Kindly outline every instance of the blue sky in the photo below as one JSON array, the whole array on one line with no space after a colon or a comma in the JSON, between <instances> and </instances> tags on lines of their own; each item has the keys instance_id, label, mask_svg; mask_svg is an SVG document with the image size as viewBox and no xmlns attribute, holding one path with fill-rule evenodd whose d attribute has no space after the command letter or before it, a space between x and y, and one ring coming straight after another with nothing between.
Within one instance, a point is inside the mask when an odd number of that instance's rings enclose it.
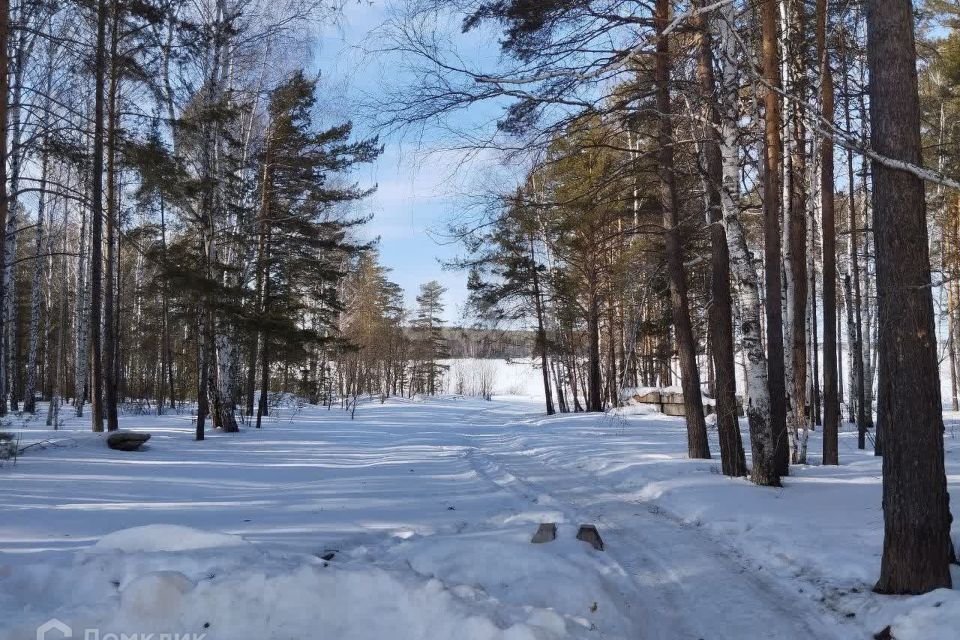
<instances>
[{"instance_id":1,"label":"blue sky","mask_svg":"<svg viewBox=\"0 0 960 640\"><path fill-rule=\"evenodd\" d=\"M407 305L413 307L419 285L433 278L448 287L446 317L449 322L461 322L466 293L466 273L442 270L441 263L462 254L462 247L444 237L448 223L466 209L479 172L479 160L461 167L462 154L443 150L443 141L434 137L432 141L395 138L385 139L384 155L375 163L357 171L356 178L363 184L377 184L377 192L361 205L361 210L374 216L363 232L368 240L379 237L382 262L393 271L391 277L406 290ZM377 93L384 77L388 77L395 61L386 56L365 54L366 49L377 46L375 32L389 16L389 6L382 0L350 0L338 24L323 26L318 40L314 63L322 74L320 103L333 113L353 119L358 135L369 134L370 128L357 105L372 93Z\"/></svg>"}]
</instances>

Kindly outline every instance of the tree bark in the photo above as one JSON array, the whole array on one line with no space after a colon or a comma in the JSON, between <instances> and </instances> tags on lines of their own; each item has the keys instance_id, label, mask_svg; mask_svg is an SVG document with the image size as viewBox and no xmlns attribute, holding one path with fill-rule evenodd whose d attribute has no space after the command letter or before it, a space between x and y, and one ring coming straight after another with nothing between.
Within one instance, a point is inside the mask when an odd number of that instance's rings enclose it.
<instances>
[{"instance_id":1,"label":"tree bark","mask_svg":"<svg viewBox=\"0 0 960 640\"><path fill-rule=\"evenodd\" d=\"M209 405L206 380L208 375L209 361L206 356L207 347L204 343L206 339L206 333L204 329L204 312L198 309L194 319L196 335L197 407L197 415L195 429L195 440L200 441L205 440L205 423L209 410ZM199 244L202 251L203 242Z\"/></svg>"},{"instance_id":2,"label":"tree bark","mask_svg":"<svg viewBox=\"0 0 960 640\"><path fill-rule=\"evenodd\" d=\"M261 428L262 417L268 415L269 407L268 401L270 377L270 362L269 339L265 332L261 338L261 353L260 358L261 376L260 393L256 416L256 428ZM264 249L263 254L264 258L263 275L263 304L265 309L269 305L271 292L270 267L270 237L269 229L264 234Z\"/></svg>"},{"instance_id":3,"label":"tree bark","mask_svg":"<svg viewBox=\"0 0 960 640\"><path fill-rule=\"evenodd\" d=\"M751 480L760 486L778 486L780 481L774 465L766 355L761 332L763 315L759 279L753 266L740 215L740 169L738 148L737 125L740 116L737 93L739 82L735 63L736 45L732 32L736 10L731 3L720 9L720 18L714 20L713 25L718 36L721 64L720 92L717 97L720 107L721 122L720 133L720 150L722 161L722 187L720 191L725 235L730 252L730 264L740 297L738 324L740 330L746 385L745 410L748 420L752 458Z\"/></svg>"},{"instance_id":4,"label":"tree bark","mask_svg":"<svg viewBox=\"0 0 960 640\"><path fill-rule=\"evenodd\" d=\"M706 171L707 215L711 236L711 266L710 285L711 299L709 308L711 348L715 372L715 396L717 405L717 425L721 454L721 467L724 474L730 476L745 476L747 471L742 441L737 417L732 300L730 282L730 253L724 228L721 190L723 183L723 166L719 136L722 124L718 103L714 71L713 38L706 21L702 16L697 16L695 25L699 34L697 69L705 106L707 125L704 131L704 143L700 146ZM701 9L706 1L698 0L696 7Z\"/></svg>"},{"instance_id":5,"label":"tree bark","mask_svg":"<svg viewBox=\"0 0 960 640\"><path fill-rule=\"evenodd\" d=\"M857 422L858 434L858 449L865 449L866 429L865 391L863 368L863 354L861 301L857 217L857 210L855 192L855 177L852 150L847 149L849 240L850 277L851 293L848 302L849 337L851 389L849 402L851 421ZM848 77L850 73L846 50L840 53L844 61L843 83L845 124L848 129L852 126L850 92Z\"/></svg>"},{"instance_id":6,"label":"tree bark","mask_svg":"<svg viewBox=\"0 0 960 640\"><path fill-rule=\"evenodd\" d=\"M954 283L950 282L947 284L948 296L948 345L950 376L951 394L951 411L960 411L960 400L958 400L957 363L956 334L956 324L955 320L956 308L956 296Z\"/></svg>"},{"instance_id":7,"label":"tree bark","mask_svg":"<svg viewBox=\"0 0 960 640\"><path fill-rule=\"evenodd\" d=\"M68 322L68 271L67 267L68 217L66 205L64 211L64 223L63 227L61 271L63 279L61 283L60 308L60 316L56 336L56 355L53 367L51 397L50 403L48 407L47 426L52 426L56 431L60 427L60 408L63 403L62 396L64 385L64 370L66 365L65 338Z\"/></svg>"},{"instance_id":8,"label":"tree bark","mask_svg":"<svg viewBox=\"0 0 960 640\"><path fill-rule=\"evenodd\" d=\"M818 248L817 220L815 211L811 217L810 230L809 234L807 268L808 272L809 290L807 309L808 326L807 330L808 338L808 367L807 384L810 407L807 423L813 431L816 427L822 425L821 403L822 395L820 384L820 345L818 308L817 304L818 296L817 286L818 274L816 256ZM815 189L811 187L809 194L812 203L816 197ZM813 211L818 207L811 203L809 210ZM810 167L812 175L818 167Z\"/></svg>"},{"instance_id":9,"label":"tree bark","mask_svg":"<svg viewBox=\"0 0 960 640\"><path fill-rule=\"evenodd\" d=\"M822 269L823 285L823 439L822 465L839 465L838 438L840 418L838 392L839 381L837 345L837 310L836 229L834 188L835 176L833 139L825 135L821 140L821 157L820 176L823 247ZM821 81L821 114L832 125L835 106L833 78L826 41L828 21L828 9L827 0L817 0L817 42Z\"/></svg>"},{"instance_id":10,"label":"tree bark","mask_svg":"<svg viewBox=\"0 0 960 640\"><path fill-rule=\"evenodd\" d=\"M106 38L107 0L97 0L97 36L94 67L95 71L95 94L91 205L91 248L90 319L89 323L91 354L91 420L93 432L102 432L104 428L103 403L103 384L101 326L102 318L103 216L104 130L104 116L106 61Z\"/></svg>"},{"instance_id":11,"label":"tree bark","mask_svg":"<svg viewBox=\"0 0 960 640\"><path fill-rule=\"evenodd\" d=\"M107 156L106 221L106 256L104 272L105 287L103 304L104 320L103 350L104 370L103 378L104 390L104 410L107 432L119 429L117 409L118 396L117 382L116 279L116 265L117 261L116 242L117 210L116 137L119 124L118 106L119 92L119 74L117 55L119 20L119 2L112 2L112 11L110 35L110 56L106 151Z\"/></svg>"},{"instance_id":12,"label":"tree bark","mask_svg":"<svg viewBox=\"0 0 960 640\"><path fill-rule=\"evenodd\" d=\"M89 312L87 308L88 300L88 289L86 285L87 266L87 229L88 211L86 207L81 205L80 210L81 219L78 240L79 247L77 264L76 295L74 313L75 324L74 383L74 401L76 417L82 417L87 394L89 364ZM89 184L90 180L84 180L86 173L81 171L80 175L85 185Z\"/></svg>"},{"instance_id":13,"label":"tree bark","mask_svg":"<svg viewBox=\"0 0 960 640\"><path fill-rule=\"evenodd\" d=\"M670 285L671 308L679 357L687 425L688 453L691 458L710 458L696 355L696 347L689 312L686 276L680 238L678 204L674 171L673 128L669 85L671 69L669 35L665 32L670 16L670 0L656 0L654 18L657 33L656 54L654 76L659 125L658 129L660 192L660 201L663 213L665 247Z\"/></svg>"},{"instance_id":14,"label":"tree bark","mask_svg":"<svg viewBox=\"0 0 960 640\"><path fill-rule=\"evenodd\" d=\"M9 76L10 7L9 0L0 0L0 257L6 256L6 234L2 231L7 227L9 203L9 196L7 188L7 150L8 136L7 132L8 116ZM7 415L7 403L3 388L3 364L8 356L2 342L6 331L5 314L0 308L0 416ZM4 279L0 276L0 302L6 298L6 287ZM5 271L5 266L0 273Z\"/></svg>"},{"instance_id":15,"label":"tree bark","mask_svg":"<svg viewBox=\"0 0 960 640\"><path fill-rule=\"evenodd\" d=\"M787 235L789 240L787 250L787 327L790 355L786 374L791 383L788 390L790 403L788 439L794 463L805 463L805 457L801 460L800 432L806 428L807 352L806 328L808 287L807 261L806 128L804 120L804 105L806 100L805 29L805 8L801 0L789 0L789 92L800 99L795 100L789 115L790 148L791 154L787 164L790 172Z\"/></svg>"},{"instance_id":16,"label":"tree bark","mask_svg":"<svg viewBox=\"0 0 960 640\"><path fill-rule=\"evenodd\" d=\"M588 289L587 329L588 337L588 367L587 412L603 412L603 404L601 388L600 343L600 323L598 270L596 264L590 266Z\"/></svg>"},{"instance_id":17,"label":"tree bark","mask_svg":"<svg viewBox=\"0 0 960 640\"><path fill-rule=\"evenodd\" d=\"M25 83L28 61L33 48L32 39L26 32L21 31L12 48L14 65L11 75L12 85L9 100L9 116L10 144L8 160L9 166L9 193L8 214L6 222L6 242L4 255L2 312L6 315L5 326L6 330L1 339L6 341L6 357L0 360L2 390L0 394L9 402L9 409L17 411L22 376L20 371L19 308L16 302L16 277L17 247L20 228L20 210L19 199L23 162L26 149L23 143L23 136L27 122L23 117L23 103L22 96Z\"/></svg>"},{"instance_id":18,"label":"tree bark","mask_svg":"<svg viewBox=\"0 0 960 640\"><path fill-rule=\"evenodd\" d=\"M170 326L170 307L169 284L165 281L162 286L162 316L163 327L162 344L163 354L160 373L162 380L166 374L166 383L171 409L176 409L176 395L174 375L172 340ZM161 245L162 259L166 262L167 250L165 204L161 196L160 208L161 224ZM162 394L158 399L158 414L162 414L162 408L167 394Z\"/></svg>"},{"instance_id":19,"label":"tree bark","mask_svg":"<svg viewBox=\"0 0 960 640\"><path fill-rule=\"evenodd\" d=\"M911 594L951 587L949 563L953 554L950 533L951 519L944 466L943 427L937 356L937 343L931 287L924 184L917 176L873 162L873 224L876 248L880 369L885 373L881 420L886 444L883 465L884 544L880 578L874 590L882 593ZM870 74L871 145L879 154L921 166L920 114L911 0L867 0L867 56Z\"/></svg>"},{"instance_id":20,"label":"tree bark","mask_svg":"<svg viewBox=\"0 0 960 640\"><path fill-rule=\"evenodd\" d=\"M774 451L774 462L778 476L787 475L789 468L789 447L786 424L785 384L781 273L780 211L781 185L781 126L779 94L781 83L777 40L779 20L775 0L760 0L760 16L762 35L763 78L767 88L763 91L765 132L764 141L763 205L765 249L766 319L768 384L770 408L770 422Z\"/></svg>"}]
</instances>

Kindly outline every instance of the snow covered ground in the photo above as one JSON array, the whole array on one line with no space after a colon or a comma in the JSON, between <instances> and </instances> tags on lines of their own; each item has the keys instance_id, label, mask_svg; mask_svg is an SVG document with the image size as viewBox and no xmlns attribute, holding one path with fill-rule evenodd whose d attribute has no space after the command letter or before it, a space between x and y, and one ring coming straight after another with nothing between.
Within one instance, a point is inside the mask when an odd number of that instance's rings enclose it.
<instances>
[{"instance_id":1,"label":"snow covered ground","mask_svg":"<svg viewBox=\"0 0 960 640\"><path fill-rule=\"evenodd\" d=\"M764 489L720 475L718 461L687 461L683 420L654 415L575 415L545 418L538 399L513 396L487 401L454 397L363 404L352 421L339 410L288 407L257 429L192 441L191 416L124 416L121 426L151 431L153 438L144 452L115 452L73 418L56 434L36 426L24 430L22 444L53 438L0 469L0 638L32 639L38 626L54 616L72 628L74 637L164 633L206 638L481 639L622 638L626 639L869 638L888 625L897 640L956 640L960 626L960 592L942 591L915 598L879 597L869 591L877 576L882 537L879 459L855 449L855 433L842 434L840 468L800 467L781 489ZM951 492L960 493L960 416L948 416L947 445ZM596 523L607 546L602 552L574 539L577 526ZM528 542L539 522L559 522L558 540L537 546ZM814 435L810 459L820 451Z\"/></svg>"}]
</instances>

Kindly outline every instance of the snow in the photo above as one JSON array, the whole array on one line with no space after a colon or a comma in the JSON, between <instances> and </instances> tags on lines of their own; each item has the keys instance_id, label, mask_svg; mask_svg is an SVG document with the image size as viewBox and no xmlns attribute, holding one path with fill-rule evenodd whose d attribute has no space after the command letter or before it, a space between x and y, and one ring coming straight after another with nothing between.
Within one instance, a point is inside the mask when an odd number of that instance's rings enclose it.
<instances>
[{"instance_id":1,"label":"snow","mask_svg":"<svg viewBox=\"0 0 960 640\"><path fill-rule=\"evenodd\" d=\"M71 566L54 576L62 588L74 588L60 602L54 614L74 630L96 630L101 634L204 634L209 638L307 638L321 636L350 640L451 638L458 637L468 640L530 640L566 637L565 618L551 610L527 606L513 606L496 601L477 589L464 585L451 588L440 580L426 577L398 563L393 568L365 562L327 563L313 556L265 553L235 555L220 553L199 553L194 550L118 556L78 553ZM34 616L20 612L12 619L19 622L3 636L11 639L28 637L49 613L45 610ZM20 598L41 602L50 598L37 584L21 584ZM157 568L175 565L176 570Z\"/></svg>"},{"instance_id":2,"label":"snow","mask_svg":"<svg viewBox=\"0 0 960 640\"><path fill-rule=\"evenodd\" d=\"M914 598L873 595L882 543L879 458L856 450L856 434L847 427L841 435L841 467L795 466L781 489L762 488L719 474L719 461L687 460L684 420L632 411L547 417L534 394L513 394L508 383L491 402L459 397L362 403L353 422L341 410L287 404L259 430L245 426L239 434L211 433L204 442L193 442L190 415L123 415L122 427L152 433L149 448L135 452L114 452L73 417L56 433L31 422L21 433L21 445L43 442L0 470L0 510L0 639L32 638L36 627L54 616L76 629L118 633L193 633L216 639L332 637L359 640L373 639L730 638L869 638L888 626L896 640L953 640L960 625L960 591L942 590ZM952 494L960 493L960 414L946 414L948 480ZM607 545L603 553L574 538L579 523L596 524ZM540 522L558 522L557 541L530 545L530 538ZM811 434L811 461L819 457L819 431Z\"/></svg>"},{"instance_id":3,"label":"snow","mask_svg":"<svg viewBox=\"0 0 960 640\"><path fill-rule=\"evenodd\" d=\"M246 543L241 537L232 535L202 531L188 527L173 525L157 524L130 528L114 532L103 537L96 543L95 548L101 550L116 550L128 552L142 551L146 552L167 551L180 551L238 546Z\"/></svg>"},{"instance_id":4,"label":"snow","mask_svg":"<svg viewBox=\"0 0 960 640\"><path fill-rule=\"evenodd\" d=\"M960 596L956 589L952 590L940 589L924 595L908 599L909 604L904 613L895 617L891 629L892 636L898 640L956 640L960 623ZM954 572L954 584L960 579L959 572Z\"/></svg>"},{"instance_id":5,"label":"snow","mask_svg":"<svg viewBox=\"0 0 960 640\"><path fill-rule=\"evenodd\" d=\"M683 391L682 387L675 385L664 387L625 387L620 390L619 397L621 402L629 404L637 404L635 398L639 396L645 396L656 393L663 396L672 395L682 395ZM702 401L704 406L716 406L716 400L705 395L702 395Z\"/></svg>"},{"instance_id":6,"label":"snow","mask_svg":"<svg viewBox=\"0 0 960 640\"><path fill-rule=\"evenodd\" d=\"M616 416L646 415L654 415L660 413L657 405L651 404L643 404L638 403L634 404L628 404L610 409L608 412L609 415Z\"/></svg>"}]
</instances>

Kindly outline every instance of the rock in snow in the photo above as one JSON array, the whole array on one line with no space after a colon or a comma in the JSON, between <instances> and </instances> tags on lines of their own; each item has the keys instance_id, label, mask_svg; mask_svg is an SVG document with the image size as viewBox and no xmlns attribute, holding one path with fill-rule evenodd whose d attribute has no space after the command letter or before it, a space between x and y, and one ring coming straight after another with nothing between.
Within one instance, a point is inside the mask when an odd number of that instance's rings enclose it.
<instances>
[{"instance_id":1,"label":"rock in snow","mask_svg":"<svg viewBox=\"0 0 960 640\"><path fill-rule=\"evenodd\" d=\"M125 430L119 430L110 433L107 438L107 446L112 449L123 451L133 451L139 449L139 447L150 439L150 434L145 433L141 433Z\"/></svg>"}]
</instances>

